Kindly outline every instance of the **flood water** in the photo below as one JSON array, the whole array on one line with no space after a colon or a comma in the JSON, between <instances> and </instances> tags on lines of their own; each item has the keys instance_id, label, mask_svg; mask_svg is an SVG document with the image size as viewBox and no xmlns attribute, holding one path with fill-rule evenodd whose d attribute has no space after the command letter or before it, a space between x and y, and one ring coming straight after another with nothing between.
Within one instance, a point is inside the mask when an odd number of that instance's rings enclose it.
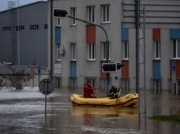
<instances>
[{"instance_id":1,"label":"flood water","mask_svg":"<svg viewBox=\"0 0 180 134\"><path fill-rule=\"evenodd\" d=\"M139 116L138 107L119 107L91 106L82 106L72 105L70 101L70 95L73 93L82 93L82 90L64 89L56 89L54 93L53 93L47 97L47 111L45 117L45 97L38 91L33 91L33 94L30 90L17 93L16 91L15 94L19 94L19 98L9 96L9 99L5 99L5 95L10 93L13 95L13 91L9 91L5 93L0 89L0 134L145 134L143 133L152 134L179 134L180 130L180 124L176 123L164 122L160 121L156 121L148 119L148 117L156 115L165 115L180 114L180 95L171 95L166 92L162 92L162 94L158 95L147 91L146 106L146 120L143 113ZM104 91L96 89L95 93L98 97L102 97L106 94ZM140 108L143 112L144 104ZM147 122L145 127L144 122ZM27 97L24 96L27 94ZM122 93L122 95L126 93Z\"/></svg>"}]
</instances>

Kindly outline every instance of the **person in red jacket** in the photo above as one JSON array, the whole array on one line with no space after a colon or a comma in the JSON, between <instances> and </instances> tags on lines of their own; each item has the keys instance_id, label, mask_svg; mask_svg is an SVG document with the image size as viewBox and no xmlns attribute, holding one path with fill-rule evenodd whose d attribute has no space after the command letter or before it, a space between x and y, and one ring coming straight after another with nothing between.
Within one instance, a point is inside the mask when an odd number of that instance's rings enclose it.
<instances>
[{"instance_id":1,"label":"person in red jacket","mask_svg":"<svg viewBox=\"0 0 180 134\"><path fill-rule=\"evenodd\" d=\"M95 94L94 96L94 90L93 92L94 88L94 87L91 86L90 81L87 81L86 85L85 83L84 86L84 98L96 98Z\"/></svg>"}]
</instances>

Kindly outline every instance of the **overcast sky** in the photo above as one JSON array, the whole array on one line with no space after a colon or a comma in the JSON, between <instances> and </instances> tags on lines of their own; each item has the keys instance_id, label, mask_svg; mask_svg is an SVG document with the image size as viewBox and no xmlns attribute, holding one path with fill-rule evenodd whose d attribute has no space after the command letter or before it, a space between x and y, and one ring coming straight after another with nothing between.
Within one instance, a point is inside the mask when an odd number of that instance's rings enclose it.
<instances>
[{"instance_id":1,"label":"overcast sky","mask_svg":"<svg viewBox=\"0 0 180 134\"><path fill-rule=\"evenodd\" d=\"M7 10L8 8L8 1L16 2L15 3L15 7L17 7L18 3L18 1L19 1L19 5L22 6L20 5L25 5L31 3L39 1L47 1L47 0L0 0L0 11Z\"/></svg>"}]
</instances>

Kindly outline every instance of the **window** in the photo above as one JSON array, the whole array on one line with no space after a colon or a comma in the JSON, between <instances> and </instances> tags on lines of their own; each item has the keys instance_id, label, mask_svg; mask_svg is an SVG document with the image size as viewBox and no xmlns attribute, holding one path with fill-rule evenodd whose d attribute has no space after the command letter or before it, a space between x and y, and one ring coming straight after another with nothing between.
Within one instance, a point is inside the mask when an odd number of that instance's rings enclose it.
<instances>
[{"instance_id":1,"label":"window","mask_svg":"<svg viewBox=\"0 0 180 134\"><path fill-rule=\"evenodd\" d=\"M35 29L32 24L31 26L30 24L30 30L31 30ZM19 31L19 26L16 26L16 31Z\"/></svg>"},{"instance_id":2,"label":"window","mask_svg":"<svg viewBox=\"0 0 180 134\"><path fill-rule=\"evenodd\" d=\"M71 47L70 45L71 49L71 60L76 60L76 53L77 55L76 48L76 43L71 43Z\"/></svg>"},{"instance_id":3,"label":"window","mask_svg":"<svg viewBox=\"0 0 180 134\"><path fill-rule=\"evenodd\" d=\"M154 58L157 59L161 58L161 48L160 41L155 40L154 43Z\"/></svg>"},{"instance_id":4,"label":"window","mask_svg":"<svg viewBox=\"0 0 180 134\"><path fill-rule=\"evenodd\" d=\"M154 93L159 94L161 93L161 80L159 79L153 79L153 86L152 84L153 88L152 90L154 91Z\"/></svg>"},{"instance_id":5,"label":"window","mask_svg":"<svg viewBox=\"0 0 180 134\"><path fill-rule=\"evenodd\" d=\"M95 60L95 44L93 43L88 43L88 60Z\"/></svg>"},{"instance_id":6,"label":"window","mask_svg":"<svg viewBox=\"0 0 180 134\"><path fill-rule=\"evenodd\" d=\"M57 19L56 21L56 23L57 21L56 26L61 26L61 19L59 18L55 18Z\"/></svg>"},{"instance_id":7,"label":"window","mask_svg":"<svg viewBox=\"0 0 180 134\"><path fill-rule=\"evenodd\" d=\"M169 89L168 89L170 94L180 95L180 80L178 79L175 81L173 82L170 78L169 85Z\"/></svg>"},{"instance_id":8,"label":"window","mask_svg":"<svg viewBox=\"0 0 180 134\"><path fill-rule=\"evenodd\" d=\"M84 82L85 80L84 84L85 83L88 81L90 81L91 85L94 87L98 86L97 85L97 81L96 77L85 77L85 78Z\"/></svg>"},{"instance_id":9,"label":"window","mask_svg":"<svg viewBox=\"0 0 180 134\"><path fill-rule=\"evenodd\" d=\"M92 86L95 87L96 87L96 79L91 78L90 80L89 80Z\"/></svg>"},{"instance_id":10,"label":"window","mask_svg":"<svg viewBox=\"0 0 180 134\"><path fill-rule=\"evenodd\" d=\"M109 58L110 61L110 46L108 42L108 48L109 50L107 54L106 47L106 42L101 42L102 50L102 59L105 60L106 60L107 55Z\"/></svg>"},{"instance_id":11,"label":"window","mask_svg":"<svg viewBox=\"0 0 180 134\"><path fill-rule=\"evenodd\" d=\"M101 14L102 22L105 23L109 23L110 21L110 5L101 5Z\"/></svg>"},{"instance_id":12,"label":"window","mask_svg":"<svg viewBox=\"0 0 180 134\"><path fill-rule=\"evenodd\" d=\"M88 6L87 9L87 21L93 23L95 22L95 6Z\"/></svg>"},{"instance_id":13,"label":"window","mask_svg":"<svg viewBox=\"0 0 180 134\"><path fill-rule=\"evenodd\" d=\"M130 92L130 86L129 88L130 83L130 79L128 78L121 78L120 80L120 84L123 89L123 92L128 93Z\"/></svg>"},{"instance_id":14,"label":"window","mask_svg":"<svg viewBox=\"0 0 180 134\"><path fill-rule=\"evenodd\" d=\"M56 77L55 80L55 88L60 88L61 86L61 78Z\"/></svg>"},{"instance_id":15,"label":"window","mask_svg":"<svg viewBox=\"0 0 180 134\"><path fill-rule=\"evenodd\" d=\"M11 31L11 27L10 26L8 27L2 27L2 31Z\"/></svg>"},{"instance_id":16,"label":"window","mask_svg":"<svg viewBox=\"0 0 180 134\"><path fill-rule=\"evenodd\" d=\"M180 58L180 40L174 40L172 41L173 43L173 58Z\"/></svg>"},{"instance_id":17,"label":"window","mask_svg":"<svg viewBox=\"0 0 180 134\"><path fill-rule=\"evenodd\" d=\"M35 24L33 25L31 25L29 26L30 30L34 30L39 29L39 25ZM19 26L16 26L16 30L18 31L18 29L21 29L17 27Z\"/></svg>"},{"instance_id":18,"label":"window","mask_svg":"<svg viewBox=\"0 0 180 134\"><path fill-rule=\"evenodd\" d=\"M76 8L74 7L73 6L70 10L70 14L72 17L76 17ZM71 19L71 23L72 25L76 25L76 20L75 19Z\"/></svg>"},{"instance_id":19,"label":"window","mask_svg":"<svg viewBox=\"0 0 180 134\"><path fill-rule=\"evenodd\" d=\"M61 49L60 45L56 45L56 60L59 61L60 61L60 57Z\"/></svg>"},{"instance_id":20,"label":"window","mask_svg":"<svg viewBox=\"0 0 180 134\"><path fill-rule=\"evenodd\" d=\"M55 44L57 45L61 45L61 27L60 26L56 26L55 29Z\"/></svg>"},{"instance_id":21,"label":"window","mask_svg":"<svg viewBox=\"0 0 180 134\"><path fill-rule=\"evenodd\" d=\"M73 89L76 89L77 87L77 78L75 77L69 77L69 87Z\"/></svg>"},{"instance_id":22,"label":"window","mask_svg":"<svg viewBox=\"0 0 180 134\"><path fill-rule=\"evenodd\" d=\"M44 29L48 29L48 24L44 24Z\"/></svg>"},{"instance_id":23,"label":"window","mask_svg":"<svg viewBox=\"0 0 180 134\"><path fill-rule=\"evenodd\" d=\"M126 41L124 41L123 44L123 57L124 59L128 59L129 57L129 43Z\"/></svg>"},{"instance_id":24,"label":"window","mask_svg":"<svg viewBox=\"0 0 180 134\"><path fill-rule=\"evenodd\" d=\"M20 25L19 27L19 31L22 31L26 28L24 26ZM39 29L39 26L37 24L37 29Z\"/></svg>"}]
</instances>

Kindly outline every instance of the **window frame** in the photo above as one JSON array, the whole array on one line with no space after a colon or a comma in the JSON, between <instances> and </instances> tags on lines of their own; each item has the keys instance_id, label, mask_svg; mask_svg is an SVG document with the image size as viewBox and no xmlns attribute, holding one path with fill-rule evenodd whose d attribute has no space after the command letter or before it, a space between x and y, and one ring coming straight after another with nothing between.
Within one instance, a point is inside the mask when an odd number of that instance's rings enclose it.
<instances>
[{"instance_id":1,"label":"window frame","mask_svg":"<svg viewBox=\"0 0 180 134\"><path fill-rule=\"evenodd\" d=\"M107 57L106 50L106 42L101 42L101 44L102 50L101 48L102 52L101 51L102 54L102 60L106 60L106 55ZM109 57L108 55L109 59L107 60L111 60L111 55L110 57L111 53L110 43L108 43L109 51L108 53Z\"/></svg>"},{"instance_id":2,"label":"window frame","mask_svg":"<svg viewBox=\"0 0 180 134\"><path fill-rule=\"evenodd\" d=\"M88 6L86 7L87 13L87 21L93 23L95 23L96 19L95 18L95 6Z\"/></svg>"},{"instance_id":3,"label":"window frame","mask_svg":"<svg viewBox=\"0 0 180 134\"><path fill-rule=\"evenodd\" d=\"M57 17L59 18L56 18L56 26L61 26L61 18Z\"/></svg>"},{"instance_id":4,"label":"window frame","mask_svg":"<svg viewBox=\"0 0 180 134\"><path fill-rule=\"evenodd\" d=\"M111 21L111 8L110 4L105 4L101 5L101 19L102 23L110 23Z\"/></svg>"},{"instance_id":5,"label":"window frame","mask_svg":"<svg viewBox=\"0 0 180 134\"><path fill-rule=\"evenodd\" d=\"M161 59L161 44L160 40L154 40L154 59Z\"/></svg>"},{"instance_id":6,"label":"window frame","mask_svg":"<svg viewBox=\"0 0 180 134\"><path fill-rule=\"evenodd\" d=\"M88 61L92 61L96 60L96 47L95 43L87 43L87 51L88 51L87 55Z\"/></svg>"},{"instance_id":7,"label":"window frame","mask_svg":"<svg viewBox=\"0 0 180 134\"><path fill-rule=\"evenodd\" d=\"M84 82L85 83L88 81L86 80L90 81L91 85L94 87L98 86L97 85L97 78L95 77L85 77Z\"/></svg>"},{"instance_id":8,"label":"window frame","mask_svg":"<svg viewBox=\"0 0 180 134\"><path fill-rule=\"evenodd\" d=\"M172 40L172 58L175 59L180 59L180 40L178 39L174 39L176 40Z\"/></svg>"},{"instance_id":9,"label":"window frame","mask_svg":"<svg viewBox=\"0 0 180 134\"><path fill-rule=\"evenodd\" d=\"M70 10L70 14L71 16L76 18L77 14L76 7L71 7ZM78 25L76 23L76 19L73 19L72 17L71 21L71 25Z\"/></svg>"},{"instance_id":10,"label":"window frame","mask_svg":"<svg viewBox=\"0 0 180 134\"><path fill-rule=\"evenodd\" d=\"M71 55L71 61L76 61L77 59L77 47L76 43L70 43Z\"/></svg>"},{"instance_id":11,"label":"window frame","mask_svg":"<svg viewBox=\"0 0 180 134\"><path fill-rule=\"evenodd\" d=\"M61 49L61 45L59 44L57 44L56 47L56 61L61 61L61 51L60 53Z\"/></svg>"},{"instance_id":12,"label":"window frame","mask_svg":"<svg viewBox=\"0 0 180 134\"><path fill-rule=\"evenodd\" d=\"M129 58L129 43L130 42L126 41L121 42L124 44L122 45L123 47L122 51L123 49L123 59L128 60Z\"/></svg>"}]
</instances>

